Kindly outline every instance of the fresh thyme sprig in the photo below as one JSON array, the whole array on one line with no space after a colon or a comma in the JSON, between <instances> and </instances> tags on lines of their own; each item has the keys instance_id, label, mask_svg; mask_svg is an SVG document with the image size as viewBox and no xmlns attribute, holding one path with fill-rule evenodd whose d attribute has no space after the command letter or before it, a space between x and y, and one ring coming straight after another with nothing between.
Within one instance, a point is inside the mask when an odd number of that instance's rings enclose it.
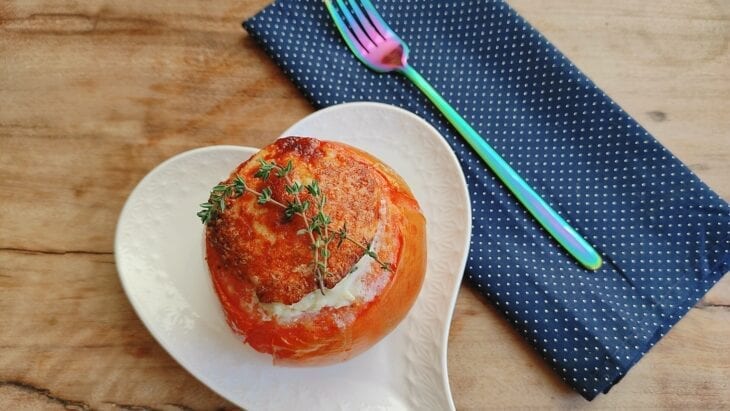
<instances>
[{"instance_id":1,"label":"fresh thyme sprig","mask_svg":"<svg viewBox=\"0 0 730 411\"><path fill-rule=\"evenodd\" d=\"M207 224L211 221L217 218L219 214L225 211L226 206L225 202L226 198L238 198L246 192L254 194L257 198L258 204L263 204L270 202L282 207L286 207L285 205L271 198L272 192L269 187L264 188L261 192L254 190L247 186L245 182L240 176L236 175L232 183L228 184L222 184L216 185L212 190L208 202L200 204L201 209L197 214L203 223Z\"/></svg>"},{"instance_id":2,"label":"fresh thyme sprig","mask_svg":"<svg viewBox=\"0 0 730 411\"><path fill-rule=\"evenodd\" d=\"M272 198L272 191L270 187L263 188L261 192L251 189L240 176L236 175L232 182L228 184L219 184L212 189L208 202L200 205L202 209L197 214L205 225L216 219L226 209L226 198L237 198L248 192L257 197L257 203L262 205L270 202L284 209L284 216L288 219L298 216L302 219L305 227L296 233L300 235L307 234L310 238L313 261L313 270L319 291L324 295L325 290L324 279L332 274L328 269L328 260L330 256L329 245L333 240L337 240L337 249L345 240L360 248L379 265L382 269L391 270L390 264L383 262L372 248L372 243L362 244L348 235L346 221L337 231L330 231L331 218L324 210L327 200L326 196L320 188L317 179L303 186L299 181L292 181L289 175L294 168L291 160L283 167L263 159L259 159L260 167L253 176L266 182L274 171L276 177L286 179L285 191L293 196L294 200L285 204ZM304 189L312 198L316 212L309 218L306 213L310 208L310 201L301 199L300 195Z\"/></svg>"}]
</instances>

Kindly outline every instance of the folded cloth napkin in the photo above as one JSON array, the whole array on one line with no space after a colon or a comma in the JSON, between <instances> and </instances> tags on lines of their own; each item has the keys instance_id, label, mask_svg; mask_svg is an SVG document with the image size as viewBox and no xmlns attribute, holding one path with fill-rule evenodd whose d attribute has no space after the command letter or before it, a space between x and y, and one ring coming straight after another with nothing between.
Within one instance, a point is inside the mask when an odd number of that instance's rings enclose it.
<instances>
[{"instance_id":1,"label":"folded cloth napkin","mask_svg":"<svg viewBox=\"0 0 730 411\"><path fill-rule=\"evenodd\" d=\"M420 92L401 76L372 73L351 54L333 26L321 0L277 0L243 25L317 108L352 101L376 101L396 105L418 114L437 128L458 155L470 190L473 213L473 231L466 275L468 282L494 303L564 380L588 400L609 389L730 269L730 207L587 78L572 63L503 1L373 0L378 11L411 48L410 62L572 226L585 236L604 257L604 267L595 273L583 269L530 217Z\"/></svg>"}]
</instances>

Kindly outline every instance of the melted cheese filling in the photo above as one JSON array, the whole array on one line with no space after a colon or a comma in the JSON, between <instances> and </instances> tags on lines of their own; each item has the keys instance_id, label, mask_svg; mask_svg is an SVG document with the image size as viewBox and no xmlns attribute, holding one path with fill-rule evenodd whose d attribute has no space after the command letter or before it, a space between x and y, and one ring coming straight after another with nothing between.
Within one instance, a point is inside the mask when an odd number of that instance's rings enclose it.
<instances>
[{"instance_id":1,"label":"melted cheese filling","mask_svg":"<svg viewBox=\"0 0 730 411\"><path fill-rule=\"evenodd\" d=\"M286 322L292 321L304 313L316 313L326 306L337 308L349 305L359 299L365 302L371 301L384 284L383 280L379 279L371 286L366 286L363 282L365 275L370 272L375 262L373 258L365 254L353 267L350 273L345 276L332 289L325 289L324 296L318 288L307 294L299 301L293 304L287 304L276 302L259 304L269 316L275 317ZM371 246L373 251L377 253L385 226L387 208L385 200L381 200L378 224Z\"/></svg>"}]
</instances>

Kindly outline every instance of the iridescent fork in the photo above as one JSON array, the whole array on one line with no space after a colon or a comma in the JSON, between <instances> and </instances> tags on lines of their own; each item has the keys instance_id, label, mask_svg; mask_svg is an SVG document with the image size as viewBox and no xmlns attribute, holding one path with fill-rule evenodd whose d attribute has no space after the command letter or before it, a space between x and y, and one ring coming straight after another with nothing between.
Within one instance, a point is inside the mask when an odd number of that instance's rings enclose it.
<instances>
[{"instance_id":1,"label":"iridescent fork","mask_svg":"<svg viewBox=\"0 0 730 411\"><path fill-rule=\"evenodd\" d=\"M323 0L338 30L349 48L361 62L372 70L383 73L394 71L403 74L425 94L503 183L542 226L578 261L588 269L597 270L602 264L601 257L591 245L584 239L520 177L518 173L495 151L416 70L407 63L409 49L406 43L395 34L385 22L369 0Z\"/></svg>"}]
</instances>

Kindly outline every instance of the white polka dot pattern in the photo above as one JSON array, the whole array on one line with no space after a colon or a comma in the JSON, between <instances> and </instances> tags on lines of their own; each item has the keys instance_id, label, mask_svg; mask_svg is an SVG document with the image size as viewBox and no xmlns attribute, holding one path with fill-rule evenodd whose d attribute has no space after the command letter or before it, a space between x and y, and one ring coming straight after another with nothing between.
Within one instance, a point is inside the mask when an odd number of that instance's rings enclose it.
<instances>
[{"instance_id":1,"label":"white polka dot pattern","mask_svg":"<svg viewBox=\"0 0 730 411\"><path fill-rule=\"evenodd\" d=\"M320 0L279 0L243 25L317 108L350 101L377 101L403 107L426 119L442 133L459 157L472 195L473 232L466 279L496 305L567 383L588 399L608 390L647 352L730 267L730 208L587 78L549 42L502 1L374 0L377 9L411 48L410 61L536 190L574 227L594 244L604 258L604 267L598 272L585 271L559 248L495 178L428 101L404 77L372 73L354 58L337 34Z\"/></svg>"}]
</instances>

